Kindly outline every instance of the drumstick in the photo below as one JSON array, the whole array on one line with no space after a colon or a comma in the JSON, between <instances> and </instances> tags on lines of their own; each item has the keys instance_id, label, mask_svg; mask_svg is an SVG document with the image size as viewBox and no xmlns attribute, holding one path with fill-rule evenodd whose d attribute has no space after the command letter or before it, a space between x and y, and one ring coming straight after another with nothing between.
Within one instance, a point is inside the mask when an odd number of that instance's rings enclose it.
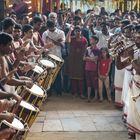
<instances>
[{"instance_id":1,"label":"drumstick","mask_svg":"<svg viewBox=\"0 0 140 140\"><path fill-rule=\"evenodd\" d=\"M36 60L36 63L38 63L38 61L41 57L43 52L44 52L44 47L43 50L42 48L39 56Z\"/></svg>"}]
</instances>

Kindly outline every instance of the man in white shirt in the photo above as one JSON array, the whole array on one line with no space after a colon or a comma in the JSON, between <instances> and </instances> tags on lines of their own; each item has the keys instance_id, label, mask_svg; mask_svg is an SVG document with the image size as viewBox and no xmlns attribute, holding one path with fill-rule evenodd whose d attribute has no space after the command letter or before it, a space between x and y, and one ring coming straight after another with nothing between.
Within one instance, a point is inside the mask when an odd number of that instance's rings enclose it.
<instances>
[{"instance_id":1,"label":"man in white shirt","mask_svg":"<svg viewBox=\"0 0 140 140\"><path fill-rule=\"evenodd\" d=\"M97 46L99 49L104 48L102 47L108 48L108 40L113 34L109 32L109 30L107 26L107 25L102 23L101 30L101 31L94 30L95 34L99 37L99 41L97 45Z\"/></svg>"},{"instance_id":2,"label":"man in white shirt","mask_svg":"<svg viewBox=\"0 0 140 140\"><path fill-rule=\"evenodd\" d=\"M98 36L99 40L98 44L97 45L98 49L105 48L103 47L108 48L108 41L109 39L113 34L109 32L109 30L107 25L104 21L102 24L101 22L100 29L101 30L97 30L97 29L93 27L95 26L91 23L89 27L90 31L89 29L89 37L93 35L94 35Z\"/></svg>"},{"instance_id":3,"label":"man in white shirt","mask_svg":"<svg viewBox=\"0 0 140 140\"><path fill-rule=\"evenodd\" d=\"M55 22L51 20L48 20L47 22L47 26L48 30L44 32L42 36L42 41L43 39L44 44L47 44L49 52L50 53L59 57L62 59L62 55L61 51L65 44L65 35L63 31L57 28ZM62 84L61 72L62 71L60 71L57 76L53 87L57 94L57 95L61 95L62 93L61 94L62 87L61 82Z\"/></svg>"},{"instance_id":4,"label":"man in white shirt","mask_svg":"<svg viewBox=\"0 0 140 140\"><path fill-rule=\"evenodd\" d=\"M63 31L55 27L55 22L51 20L48 20L47 23L48 30L44 32L42 36L42 41L43 39L44 44L50 44L50 47L48 48L50 52L51 53L61 58L62 58L61 50L63 46L64 48L65 39L65 35Z\"/></svg>"}]
</instances>

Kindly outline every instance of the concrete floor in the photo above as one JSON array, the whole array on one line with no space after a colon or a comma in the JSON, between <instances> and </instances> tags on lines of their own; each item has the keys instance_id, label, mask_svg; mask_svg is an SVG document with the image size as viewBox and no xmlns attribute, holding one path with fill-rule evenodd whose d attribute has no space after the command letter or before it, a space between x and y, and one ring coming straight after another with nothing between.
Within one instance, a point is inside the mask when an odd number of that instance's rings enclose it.
<instances>
[{"instance_id":1,"label":"concrete floor","mask_svg":"<svg viewBox=\"0 0 140 140\"><path fill-rule=\"evenodd\" d=\"M51 97L44 103L38 116L35 122L31 128L27 138L27 140L128 140L127 130L123 123L121 119L122 111L116 108L113 103L109 103L107 100L102 103L97 102L93 101L91 103L87 103L87 102L88 101L77 98L73 98L70 94L66 94L61 97L56 97L55 95Z\"/></svg>"}]
</instances>

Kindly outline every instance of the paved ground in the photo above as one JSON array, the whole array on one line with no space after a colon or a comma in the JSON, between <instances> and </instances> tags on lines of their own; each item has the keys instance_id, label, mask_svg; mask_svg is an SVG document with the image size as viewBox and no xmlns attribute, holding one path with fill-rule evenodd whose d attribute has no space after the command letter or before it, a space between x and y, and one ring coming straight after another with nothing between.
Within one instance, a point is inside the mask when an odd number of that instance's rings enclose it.
<instances>
[{"instance_id":1,"label":"paved ground","mask_svg":"<svg viewBox=\"0 0 140 140\"><path fill-rule=\"evenodd\" d=\"M65 95L61 97L51 96L44 104L39 115L38 116L35 122L31 128L30 132L27 138L27 140L86 140L120 140L128 140L127 131L127 130L121 120L122 111L116 108L113 103L107 103L109 102L105 101L102 103L92 101L91 103L87 103L86 100L84 100L77 98L73 98L69 95Z\"/></svg>"}]
</instances>

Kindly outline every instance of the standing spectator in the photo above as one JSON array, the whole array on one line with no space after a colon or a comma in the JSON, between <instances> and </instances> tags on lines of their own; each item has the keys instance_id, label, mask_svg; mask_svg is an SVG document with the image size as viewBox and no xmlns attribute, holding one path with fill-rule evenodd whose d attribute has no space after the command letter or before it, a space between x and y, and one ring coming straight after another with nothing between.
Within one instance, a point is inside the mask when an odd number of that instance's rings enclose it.
<instances>
[{"instance_id":1,"label":"standing spectator","mask_svg":"<svg viewBox=\"0 0 140 140\"><path fill-rule=\"evenodd\" d=\"M15 2L15 5L14 10L16 13L18 18L21 18L19 17L23 14L28 13L28 4L23 0L19 0Z\"/></svg>"},{"instance_id":2,"label":"standing spectator","mask_svg":"<svg viewBox=\"0 0 140 140\"><path fill-rule=\"evenodd\" d=\"M15 12L11 12L9 15L10 19L11 18L16 22L17 21L17 17Z\"/></svg>"},{"instance_id":3,"label":"standing spectator","mask_svg":"<svg viewBox=\"0 0 140 140\"><path fill-rule=\"evenodd\" d=\"M109 74L111 62L111 58L110 60L108 50L107 48L102 48L101 51L101 58L99 60L99 69L98 67L99 81L98 79L99 83L99 93L100 101L103 101L103 97L102 93L103 85L104 83L105 86L109 102L110 100L111 102L111 95L109 81Z\"/></svg>"},{"instance_id":4,"label":"standing spectator","mask_svg":"<svg viewBox=\"0 0 140 140\"><path fill-rule=\"evenodd\" d=\"M48 20L51 20L55 22L56 27L60 29L61 28L58 22L58 18L56 13L55 12L51 12L48 16Z\"/></svg>"},{"instance_id":5,"label":"standing spectator","mask_svg":"<svg viewBox=\"0 0 140 140\"><path fill-rule=\"evenodd\" d=\"M76 26L74 29L74 36L71 36L72 30L73 30L72 27L70 29L68 34L67 35L66 42L69 43L70 43L69 53L68 60L69 61L68 64L68 70L71 81L72 94L75 95L78 93L79 93L81 98L83 98L83 88L84 72L84 67L83 58L85 50L87 46L87 42L86 38L81 35L81 28L80 26Z\"/></svg>"},{"instance_id":6,"label":"standing spectator","mask_svg":"<svg viewBox=\"0 0 140 140\"><path fill-rule=\"evenodd\" d=\"M105 9L104 7L101 7L100 15L103 16L108 16L108 14Z\"/></svg>"},{"instance_id":7,"label":"standing spectator","mask_svg":"<svg viewBox=\"0 0 140 140\"><path fill-rule=\"evenodd\" d=\"M52 43L52 47L50 48L48 48L50 52L51 53L58 56L58 57L62 58L61 49L64 45L65 41L65 35L63 31L57 28L54 21L50 20L47 21L47 26L48 30L43 33L42 37L44 44L48 44L46 43L50 42Z\"/></svg>"},{"instance_id":8,"label":"standing spectator","mask_svg":"<svg viewBox=\"0 0 140 140\"><path fill-rule=\"evenodd\" d=\"M29 24L30 20L29 16L27 15L29 14L23 14L21 17L21 22L22 26L27 25L25 24Z\"/></svg>"},{"instance_id":9,"label":"standing spectator","mask_svg":"<svg viewBox=\"0 0 140 140\"><path fill-rule=\"evenodd\" d=\"M102 27L101 29L101 23L103 22L103 18L102 20L101 16L98 16L96 20L96 27L94 28L98 31L101 31Z\"/></svg>"},{"instance_id":10,"label":"standing spectator","mask_svg":"<svg viewBox=\"0 0 140 140\"><path fill-rule=\"evenodd\" d=\"M75 12L75 16L81 16L81 10L79 9L78 8Z\"/></svg>"},{"instance_id":11,"label":"standing spectator","mask_svg":"<svg viewBox=\"0 0 140 140\"><path fill-rule=\"evenodd\" d=\"M97 45L97 46L99 49L104 48L102 47L108 48L108 41L107 41L113 34L109 32L109 31L108 27L106 23L102 23L101 26L101 31L93 30L92 31L93 36L94 34L98 36L99 37L99 41Z\"/></svg>"},{"instance_id":12,"label":"standing spectator","mask_svg":"<svg viewBox=\"0 0 140 140\"><path fill-rule=\"evenodd\" d=\"M84 25L86 28L89 28L89 36L96 35L98 36L99 40L98 44L97 45L97 46L99 49L104 47L108 48L108 41L107 41L113 34L109 32L108 24L105 22L100 23L100 28L101 26L100 31L98 26L98 28L94 27L94 23L93 25L92 20L95 16L96 15L91 14L87 20Z\"/></svg>"},{"instance_id":13,"label":"standing spectator","mask_svg":"<svg viewBox=\"0 0 140 140\"><path fill-rule=\"evenodd\" d=\"M43 33L42 38L45 46L46 45L48 44L46 43L50 43L52 44L50 48L48 48L50 53L55 55L61 58L62 58L62 55L61 50L64 46L65 42L65 35L63 31L57 28L55 22L51 20L48 20L47 22L47 26L48 30ZM57 93L57 95L62 95L62 86L61 81L62 83L61 71L60 71L57 76L54 84L54 89Z\"/></svg>"},{"instance_id":14,"label":"standing spectator","mask_svg":"<svg viewBox=\"0 0 140 140\"><path fill-rule=\"evenodd\" d=\"M116 16L121 17L122 15L122 13L120 9L116 9L114 13L115 13Z\"/></svg>"},{"instance_id":15,"label":"standing spectator","mask_svg":"<svg viewBox=\"0 0 140 140\"><path fill-rule=\"evenodd\" d=\"M91 36L90 41L91 46L86 49L86 52L83 59L84 59L85 63L86 79L87 90L88 98L88 102L90 102L90 98L91 90L92 86L94 88L95 98L96 101L97 99L97 90L98 84L96 83L98 83L97 79L98 81L97 70L97 63L98 57L100 52L96 45L97 44L99 40L97 36Z\"/></svg>"}]
</instances>

